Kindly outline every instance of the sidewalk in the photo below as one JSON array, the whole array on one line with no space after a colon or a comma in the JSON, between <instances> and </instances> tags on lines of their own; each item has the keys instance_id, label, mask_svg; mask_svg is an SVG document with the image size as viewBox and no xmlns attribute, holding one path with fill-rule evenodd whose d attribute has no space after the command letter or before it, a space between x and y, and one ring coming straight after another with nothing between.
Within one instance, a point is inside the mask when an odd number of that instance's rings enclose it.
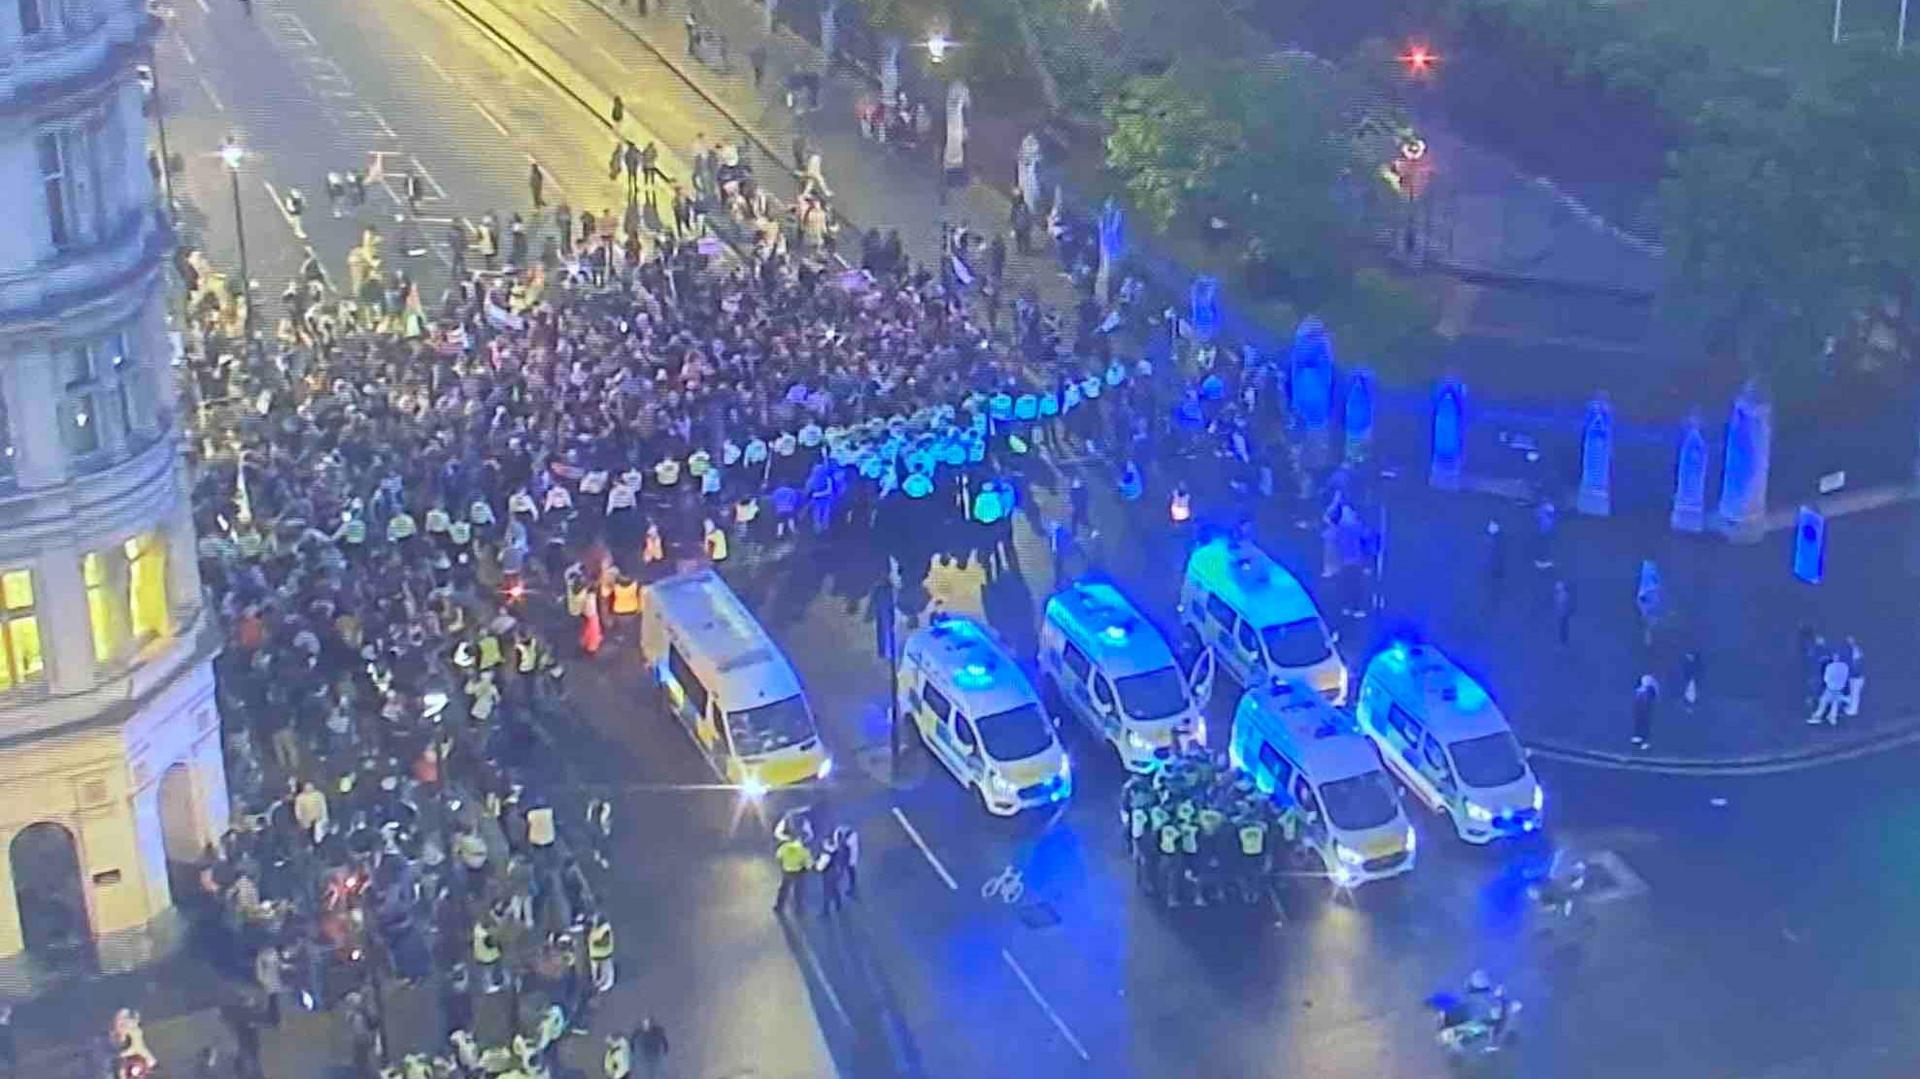
<instances>
[{"instance_id":1,"label":"sidewalk","mask_svg":"<svg viewBox=\"0 0 1920 1079\"><path fill-rule=\"evenodd\" d=\"M706 0L701 6L707 25L724 35L732 60L729 71L717 71L686 54L681 5L643 17L613 0L568 0L568 6L586 6L622 24L658 58L750 139L772 165L791 170L793 138L801 133L822 157L824 175L835 194L834 207L850 228L840 236L840 254L857 263L861 241L850 229L898 229L909 257L931 267L940 253L941 223L964 224L988 236L1005 232L1011 205L997 177L975 173L967 187L943 194L939 139L933 136L912 151L863 139L855 119L855 102L868 88L839 68L822 75L820 109L798 117L780 100L787 75L796 71L819 72L826 66L818 49L782 25L767 36L760 7L742 0ZM1056 310L1070 311L1074 298L1069 283L1059 274L1042 229L1037 229L1036 255L1022 257L1009 248L1006 301L1029 287ZM747 55L756 44L767 48L767 69L760 90L754 89ZM928 102L939 116L945 101ZM644 101L634 107L644 115ZM936 137L943 123L936 118Z\"/></svg>"}]
</instances>

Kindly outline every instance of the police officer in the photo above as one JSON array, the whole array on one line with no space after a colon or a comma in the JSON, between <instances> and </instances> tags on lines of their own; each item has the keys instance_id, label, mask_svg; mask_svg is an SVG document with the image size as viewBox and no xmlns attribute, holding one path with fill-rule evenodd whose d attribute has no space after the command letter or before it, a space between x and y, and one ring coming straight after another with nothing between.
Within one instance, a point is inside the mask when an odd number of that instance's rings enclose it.
<instances>
[{"instance_id":1,"label":"police officer","mask_svg":"<svg viewBox=\"0 0 1920 1079\"><path fill-rule=\"evenodd\" d=\"M590 970L596 992L604 992L612 988L613 983L614 929L602 914L595 917L587 935L586 944Z\"/></svg>"},{"instance_id":2,"label":"police officer","mask_svg":"<svg viewBox=\"0 0 1920 1079\"><path fill-rule=\"evenodd\" d=\"M502 956L501 947L490 924L485 920L477 920L473 922L471 951L474 962L479 967L484 992L497 992L501 986L497 968Z\"/></svg>"},{"instance_id":3,"label":"police officer","mask_svg":"<svg viewBox=\"0 0 1920 1079\"><path fill-rule=\"evenodd\" d=\"M1178 830L1179 853L1178 857L1179 873L1175 880L1176 887L1191 880L1194 906L1206 906L1205 898L1199 886L1197 870L1200 862L1199 829L1196 819L1198 815L1198 807L1192 799L1183 797L1175 806L1175 826Z\"/></svg>"},{"instance_id":4,"label":"police officer","mask_svg":"<svg viewBox=\"0 0 1920 1079\"><path fill-rule=\"evenodd\" d=\"M606 1079L627 1079L631 1074L631 1045L627 1036L615 1034L607 1037L605 1051L603 1057L603 1071Z\"/></svg>"},{"instance_id":5,"label":"police officer","mask_svg":"<svg viewBox=\"0 0 1920 1079\"><path fill-rule=\"evenodd\" d=\"M1249 904L1256 901L1268 873L1266 850L1267 826L1253 806L1245 806L1237 818L1236 832L1241 860L1240 880L1243 897Z\"/></svg>"},{"instance_id":6,"label":"police officer","mask_svg":"<svg viewBox=\"0 0 1920 1079\"><path fill-rule=\"evenodd\" d=\"M1180 907L1179 875L1183 872L1183 860L1180 855L1181 827L1171 815L1166 815L1163 823L1156 829L1157 843L1157 856L1161 895L1168 908Z\"/></svg>"}]
</instances>

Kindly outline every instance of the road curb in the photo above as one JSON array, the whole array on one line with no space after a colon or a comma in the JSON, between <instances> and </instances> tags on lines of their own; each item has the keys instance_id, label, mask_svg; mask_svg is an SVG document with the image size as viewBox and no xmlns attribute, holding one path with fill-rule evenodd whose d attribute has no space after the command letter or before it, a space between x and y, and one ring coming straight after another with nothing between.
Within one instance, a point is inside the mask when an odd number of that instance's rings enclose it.
<instances>
[{"instance_id":1,"label":"road curb","mask_svg":"<svg viewBox=\"0 0 1920 1079\"><path fill-rule=\"evenodd\" d=\"M1651 757L1580 748L1543 741L1521 739L1532 755L1547 760L1601 769L1679 776L1723 776L1780 774L1847 762L1920 744L1920 716L1901 729L1842 745L1784 754L1696 760Z\"/></svg>"}]
</instances>

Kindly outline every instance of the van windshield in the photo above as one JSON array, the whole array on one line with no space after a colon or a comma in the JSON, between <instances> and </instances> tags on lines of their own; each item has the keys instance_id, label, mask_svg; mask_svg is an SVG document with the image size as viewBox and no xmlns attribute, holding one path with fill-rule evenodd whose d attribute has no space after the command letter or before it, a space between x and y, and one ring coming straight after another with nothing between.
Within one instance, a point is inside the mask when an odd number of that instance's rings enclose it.
<instances>
[{"instance_id":1,"label":"van windshield","mask_svg":"<svg viewBox=\"0 0 1920 1079\"><path fill-rule=\"evenodd\" d=\"M974 720L987 756L1000 761L1019 761L1035 756L1053 743L1052 729L1036 705L1029 704Z\"/></svg>"},{"instance_id":2,"label":"van windshield","mask_svg":"<svg viewBox=\"0 0 1920 1079\"><path fill-rule=\"evenodd\" d=\"M1448 747L1462 782L1469 787L1484 789L1498 787L1517 781L1525 774L1525 764L1520 748L1510 732L1500 731L1451 743Z\"/></svg>"},{"instance_id":3,"label":"van windshield","mask_svg":"<svg viewBox=\"0 0 1920 1079\"><path fill-rule=\"evenodd\" d=\"M790 697L751 709L728 713L728 725L736 755L745 758L755 757L792 747L815 736L814 727L803 697L796 694Z\"/></svg>"},{"instance_id":4,"label":"van windshield","mask_svg":"<svg viewBox=\"0 0 1920 1079\"><path fill-rule=\"evenodd\" d=\"M1158 670L1121 678L1116 681L1116 688L1123 708L1128 717L1140 721L1160 720L1180 713L1187 707L1186 683L1176 667L1169 666Z\"/></svg>"},{"instance_id":5,"label":"van windshield","mask_svg":"<svg viewBox=\"0 0 1920 1079\"><path fill-rule=\"evenodd\" d=\"M1329 822L1336 828L1347 831L1359 831L1379 827L1393 820L1398 812L1397 800L1383 773L1377 769L1361 774L1319 785L1319 795Z\"/></svg>"},{"instance_id":6,"label":"van windshield","mask_svg":"<svg viewBox=\"0 0 1920 1079\"><path fill-rule=\"evenodd\" d=\"M1277 666L1291 668L1309 667L1325 660L1331 652L1324 627L1317 616L1297 621L1267 627L1261 630L1270 662Z\"/></svg>"}]
</instances>

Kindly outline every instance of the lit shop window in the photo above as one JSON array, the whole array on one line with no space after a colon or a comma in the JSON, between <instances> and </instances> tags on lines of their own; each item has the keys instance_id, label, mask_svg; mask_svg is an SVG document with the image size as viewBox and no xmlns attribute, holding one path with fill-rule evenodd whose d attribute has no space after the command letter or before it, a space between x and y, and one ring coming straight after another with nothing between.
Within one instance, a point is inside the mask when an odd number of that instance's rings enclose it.
<instances>
[{"instance_id":1,"label":"lit shop window","mask_svg":"<svg viewBox=\"0 0 1920 1079\"><path fill-rule=\"evenodd\" d=\"M125 541L124 549L129 565L128 606L133 637L141 641L171 633L171 626L166 593L166 548L156 533L146 533Z\"/></svg>"},{"instance_id":2,"label":"lit shop window","mask_svg":"<svg viewBox=\"0 0 1920 1079\"><path fill-rule=\"evenodd\" d=\"M0 654L0 689L11 688L41 679L44 668L42 651L34 605L35 599L31 570L20 569L0 573Z\"/></svg>"}]
</instances>

